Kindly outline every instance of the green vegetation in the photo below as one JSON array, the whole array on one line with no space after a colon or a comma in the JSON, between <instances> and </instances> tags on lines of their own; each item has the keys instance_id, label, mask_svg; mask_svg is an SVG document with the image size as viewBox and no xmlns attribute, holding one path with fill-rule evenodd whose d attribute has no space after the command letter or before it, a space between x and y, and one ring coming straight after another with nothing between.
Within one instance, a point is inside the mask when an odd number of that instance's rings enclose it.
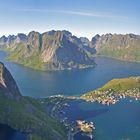
<instances>
[{"instance_id":1,"label":"green vegetation","mask_svg":"<svg viewBox=\"0 0 140 140\"><path fill-rule=\"evenodd\" d=\"M139 51L140 53L140 47L138 46L126 48L120 48L122 49L114 48L112 46L112 48L108 46L104 46L104 45L100 48L99 53L99 55L102 56L109 57L117 59L129 61L136 62L140 62L140 56Z\"/></svg>"},{"instance_id":2,"label":"green vegetation","mask_svg":"<svg viewBox=\"0 0 140 140\"><path fill-rule=\"evenodd\" d=\"M35 52L31 53L31 56L29 51L27 54L26 50L26 46L25 48L24 44L19 44L17 48L16 46L16 50L15 48L14 51L10 50L4 50L10 52L9 54L10 54L6 59L9 61L13 61L13 62L21 64L25 66L39 70L45 70L45 66L48 64L42 62L41 55L40 57L40 52ZM29 56L26 56L27 55Z\"/></svg>"},{"instance_id":3,"label":"green vegetation","mask_svg":"<svg viewBox=\"0 0 140 140\"><path fill-rule=\"evenodd\" d=\"M39 51L38 53L35 53L31 56L24 59L17 60L19 61L17 62L25 66L39 70L45 70L45 63L43 63L40 57Z\"/></svg>"},{"instance_id":4,"label":"green vegetation","mask_svg":"<svg viewBox=\"0 0 140 140\"><path fill-rule=\"evenodd\" d=\"M29 136L29 140L57 140L66 140L67 138L67 133L65 128L64 127L57 118L52 115L47 108L48 104L51 103L51 99L42 99L42 100L29 97L25 97L21 95L16 83L10 73L4 65L4 64L0 62L0 122L1 124L5 124L28 135Z\"/></svg>"},{"instance_id":5,"label":"green vegetation","mask_svg":"<svg viewBox=\"0 0 140 140\"><path fill-rule=\"evenodd\" d=\"M56 118L51 117L47 112L44 107L39 101L32 98L27 97L23 97L16 101L16 100L8 98L2 93L0 93L0 123L9 125L11 127L21 131L22 132L27 133L31 138L32 136L32 140L55 140L57 136L57 139L60 140L65 140L67 136L66 137L66 132L64 127L56 119Z\"/></svg>"},{"instance_id":6,"label":"green vegetation","mask_svg":"<svg viewBox=\"0 0 140 140\"><path fill-rule=\"evenodd\" d=\"M97 43L96 50L97 48L97 54L102 56L114 58L127 61L140 62L140 53L139 55L140 49L140 37L139 35L129 34L124 35L120 34L105 34L107 35L103 35L98 38Z\"/></svg>"},{"instance_id":7,"label":"green vegetation","mask_svg":"<svg viewBox=\"0 0 140 140\"><path fill-rule=\"evenodd\" d=\"M126 78L114 79L110 81L102 87L99 89L97 90L101 91L105 91L111 89L115 91L126 90L132 89L135 88L139 88L140 90L140 78L139 78L129 77L131 78Z\"/></svg>"},{"instance_id":8,"label":"green vegetation","mask_svg":"<svg viewBox=\"0 0 140 140\"><path fill-rule=\"evenodd\" d=\"M96 90L91 91L87 93L86 93L80 97L82 99L88 101L94 102L96 101L103 104L115 104L121 98L125 98L125 96L131 97L137 99L135 100L140 99L140 77L130 77L128 78L114 79L110 81L102 87Z\"/></svg>"}]
</instances>

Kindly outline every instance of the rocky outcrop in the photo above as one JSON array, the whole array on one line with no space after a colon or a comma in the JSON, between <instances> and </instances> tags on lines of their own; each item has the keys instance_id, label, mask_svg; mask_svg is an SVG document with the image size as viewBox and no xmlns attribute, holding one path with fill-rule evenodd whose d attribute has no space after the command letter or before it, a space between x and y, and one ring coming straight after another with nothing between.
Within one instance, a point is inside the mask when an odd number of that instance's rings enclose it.
<instances>
[{"instance_id":1,"label":"rocky outcrop","mask_svg":"<svg viewBox=\"0 0 140 140\"><path fill-rule=\"evenodd\" d=\"M6 36L2 36L0 39L0 48L5 48L6 46L7 48L6 43L8 39Z\"/></svg>"},{"instance_id":2,"label":"rocky outcrop","mask_svg":"<svg viewBox=\"0 0 140 140\"><path fill-rule=\"evenodd\" d=\"M43 60L43 62L48 63L49 63L48 66L49 69L61 69L61 70L65 69L78 68L86 66L88 67L94 65L94 61L89 57L85 50L84 50L82 41L76 37L71 35L71 33L65 31L61 32L62 31L58 31L54 33L52 34L54 35L43 34L43 38L47 38L45 39L43 39L42 46L43 47L42 50L43 52L41 56Z\"/></svg>"},{"instance_id":3,"label":"rocky outcrop","mask_svg":"<svg viewBox=\"0 0 140 140\"><path fill-rule=\"evenodd\" d=\"M18 88L16 83L14 79L13 78L10 73L4 65L4 64L0 62L0 91L4 93L6 97L13 99L18 99L16 100L20 99L21 95Z\"/></svg>"}]
</instances>

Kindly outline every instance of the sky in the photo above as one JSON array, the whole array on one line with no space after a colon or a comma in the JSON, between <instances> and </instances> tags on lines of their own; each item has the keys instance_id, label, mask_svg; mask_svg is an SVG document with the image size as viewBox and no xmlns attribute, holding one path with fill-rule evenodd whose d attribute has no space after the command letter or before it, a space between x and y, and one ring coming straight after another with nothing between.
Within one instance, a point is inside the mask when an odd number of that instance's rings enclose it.
<instances>
[{"instance_id":1,"label":"sky","mask_svg":"<svg viewBox=\"0 0 140 140\"><path fill-rule=\"evenodd\" d=\"M111 33L124 34L129 33L140 34L140 0L0 0L0 36L5 35L21 33L29 34L28 33L33 30L37 31L41 33L51 30L67 30L71 32L75 35L79 37L83 36L91 39L94 35L99 34Z\"/></svg>"}]
</instances>

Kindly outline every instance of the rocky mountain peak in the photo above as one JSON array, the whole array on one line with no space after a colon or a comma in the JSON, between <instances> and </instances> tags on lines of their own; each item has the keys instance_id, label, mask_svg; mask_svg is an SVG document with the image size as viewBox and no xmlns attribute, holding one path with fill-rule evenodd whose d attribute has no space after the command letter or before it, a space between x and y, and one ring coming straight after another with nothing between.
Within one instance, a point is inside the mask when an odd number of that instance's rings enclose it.
<instances>
[{"instance_id":1,"label":"rocky mountain peak","mask_svg":"<svg viewBox=\"0 0 140 140\"><path fill-rule=\"evenodd\" d=\"M7 41L7 37L6 36L3 36L0 38L0 42L6 42Z\"/></svg>"},{"instance_id":2,"label":"rocky mountain peak","mask_svg":"<svg viewBox=\"0 0 140 140\"><path fill-rule=\"evenodd\" d=\"M1 48L5 47L5 45L8 39L6 36L2 36L0 39L0 46Z\"/></svg>"},{"instance_id":3,"label":"rocky mountain peak","mask_svg":"<svg viewBox=\"0 0 140 140\"><path fill-rule=\"evenodd\" d=\"M12 54L9 58L9 60L13 59L17 62L21 63L25 65L29 65L27 63L32 66L38 68L36 69L55 70L60 70L78 68L85 68L94 66L95 64L94 60L90 57L90 53L95 53L92 50L90 41L86 38L79 38L75 36L70 32L65 30L60 31L60 30L54 31L56 30L51 30L53 31L46 32L42 34L38 33L40 32L31 31L27 36L23 34L19 34L16 36L9 36L8 41L0 46L1 47L2 46L11 50Z\"/></svg>"},{"instance_id":4,"label":"rocky mountain peak","mask_svg":"<svg viewBox=\"0 0 140 140\"><path fill-rule=\"evenodd\" d=\"M41 34L38 32L33 31L29 33L27 38L28 40L27 41L27 45L31 48L32 48L36 51L40 50L41 48L41 43L42 45L41 38Z\"/></svg>"},{"instance_id":5,"label":"rocky mountain peak","mask_svg":"<svg viewBox=\"0 0 140 140\"><path fill-rule=\"evenodd\" d=\"M72 33L66 30L61 31L67 36L72 36Z\"/></svg>"},{"instance_id":6,"label":"rocky mountain peak","mask_svg":"<svg viewBox=\"0 0 140 140\"><path fill-rule=\"evenodd\" d=\"M21 33L19 33L18 35L17 33L17 38L18 42L26 42L27 40L27 36L25 34Z\"/></svg>"},{"instance_id":7,"label":"rocky mountain peak","mask_svg":"<svg viewBox=\"0 0 140 140\"><path fill-rule=\"evenodd\" d=\"M100 36L98 33L97 35L96 35L92 38L91 43L94 47L95 46L97 41L99 40Z\"/></svg>"},{"instance_id":8,"label":"rocky mountain peak","mask_svg":"<svg viewBox=\"0 0 140 140\"><path fill-rule=\"evenodd\" d=\"M10 43L16 39L16 36L14 35L9 35L7 41L9 43Z\"/></svg>"}]
</instances>

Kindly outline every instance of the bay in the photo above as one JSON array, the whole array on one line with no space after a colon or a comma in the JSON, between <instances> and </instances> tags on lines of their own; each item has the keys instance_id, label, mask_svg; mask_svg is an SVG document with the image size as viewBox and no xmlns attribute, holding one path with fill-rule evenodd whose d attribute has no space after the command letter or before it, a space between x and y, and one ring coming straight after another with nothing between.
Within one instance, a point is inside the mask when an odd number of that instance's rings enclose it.
<instances>
[{"instance_id":1,"label":"bay","mask_svg":"<svg viewBox=\"0 0 140 140\"><path fill-rule=\"evenodd\" d=\"M98 65L94 68L79 70L64 71L48 72L43 72L31 69L11 62L7 62L4 58L8 55L4 52L0 51L0 61L4 62L4 63L11 73L16 81L19 87L22 94L22 95L42 98L45 97L52 95L60 94L67 95L81 95L86 92L96 89L102 86L107 82L113 78L119 78L132 76L136 76L140 75L140 63L136 63L126 62L108 58L96 58L95 61Z\"/></svg>"},{"instance_id":2,"label":"bay","mask_svg":"<svg viewBox=\"0 0 140 140\"><path fill-rule=\"evenodd\" d=\"M25 67L21 65L6 61L5 58L8 55L4 52L0 51L0 61L4 62L4 63L11 73L15 79L21 91L22 95L29 96L37 98L43 98L51 95L60 94L67 95L72 95L77 96L94 89L96 89L104 85L105 83L114 78L120 78L132 76L140 76L140 63L126 62L109 58L96 58L95 61L98 64L95 68L79 70L64 71L48 72L44 72L38 71ZM96 103L90 103L78 101L71 103L70 107L65 110L68 118L72 121L79 119L84 119L90 121L94 121L96 128L94 135L96 140L140 140L140 101L133 100L132 102L127 98L114 105L110 106L106 106ZM75 137L76 140L88 140L89 138L83 136L78 134ZM15 139L9 139L12 140L17 140Z\"/></svg>"},{"instance_id":3,"label":"bay","mask_svg":"<svg viewBox=\"0 0 140 140\"><path fill-rule=\"evenodd\" d=\"M120 100L118 103L114 104L116 105L111 105L109 106L96 103L73 101L70 103L70 107L65 109L64 111L66 112L66 116L70 122L72 122L78 120L83 120L92 121L94 124L96 128L93 133L93 140L140 140L140 101L132 100L131 98L131 103L129 98L128 98ZM86 137L83 138L82 134L79 133L79 134L75 136L75 140L90 140L88 139L90 138Z\"/></svg>"}]
</instances>

